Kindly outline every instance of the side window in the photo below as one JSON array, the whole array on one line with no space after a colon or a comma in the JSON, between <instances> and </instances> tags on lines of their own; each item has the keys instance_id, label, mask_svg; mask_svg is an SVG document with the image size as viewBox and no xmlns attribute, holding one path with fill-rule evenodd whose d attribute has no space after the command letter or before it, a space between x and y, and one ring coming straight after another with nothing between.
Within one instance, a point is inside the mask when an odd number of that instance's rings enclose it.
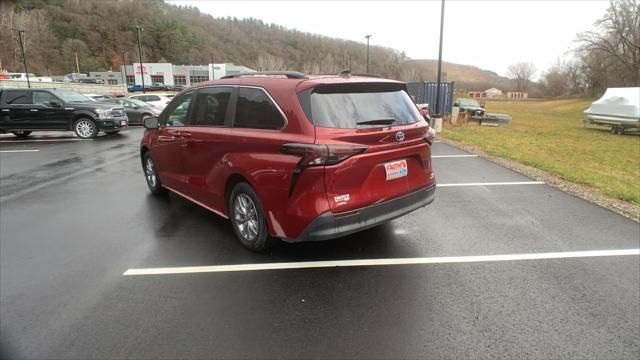
<instances>
[{"instance_id":1,"label":"side window","mask_svg":"<svg viewBox=\"0 0 640 360\"><path fill-rule=\"evenodd\" d=\"M161 100L160 97L159 97L155 95L148 95L145 100L146 101L159 101Z\"/></svg>"},{"instance_id":2,"label":"side window","mask_svg":"<svg viewBox=\"0 0 640 360\"><path fill-rule=\"evenodd\" d=\"M198 126L223 126L225 123L225 119L229 103L233 89L230 87L214 87L210 88L203 88L198 91L195 104L194 111L192 117L191 125Z\"/></svg>"},{"instance_id":3,"label":"side window","mask_svg":"<svg viewBox=\"0 0 640 360\"><path fill-rule=\"evenodd\" d=\"M51 106L51 102L58 102L58 99L50 93L42 91L36 91L34 92L33 93L33 104L46 106L50 107Z\"/></svg>"},{"instance_id":4,"label":"side window","mask_svg":"<svg viewBox=\"0 0 640 360\"><path fill-rule=\"evenodd\" d=\"M194 97L195 91L191 91L184 94L170 104L170 108L167 109L167 111L163 112L162 117L159 122L162 126L166 126L175 127L185 126L189 124L189 118L188 120L189 110L190 106Z\"/></svg>"},{"instance_id":5,"label":"side window","mask_svg":"<svg viewBox=\"0 0 640 360\"><path fill-rule=\"evenodd\" d=\"M285 120L280 112L264 90L255 88L245 88L241 87L238 91L235 122L233 127L245 128L268 129L279 130L284 126Z\"/></svg>"},{"instance_id":6,"label":"side window","mask_svg":"<svg viewBox=\"0 0 640 360\"><path fill-rule=\"evenodd\" d=\"M8 104L17 105L32 104L32 92L23 90L6 90L5 101Z\"/></svg>"}]
</instances>

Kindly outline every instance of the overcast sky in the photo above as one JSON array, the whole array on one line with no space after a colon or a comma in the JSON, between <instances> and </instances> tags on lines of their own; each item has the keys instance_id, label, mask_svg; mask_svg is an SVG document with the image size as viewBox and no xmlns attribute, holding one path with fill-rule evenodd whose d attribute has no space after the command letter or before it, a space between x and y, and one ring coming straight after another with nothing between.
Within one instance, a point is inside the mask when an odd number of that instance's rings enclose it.
<instances>
[{"instance_id":1,"label":"overcast sky","mask_svg":"<svg viewBox=\"0 0 640 360\"><path fill-rule=\"evenodd\" d=\"M603 16L608 6L608 1L556 1L552 0L520 1L446 0L444 30L443 59L450 62L473 65L504 75L508 66L514 62L529 61L536 65L539 74L555 62L557 58L571 56L566 52L573 47L576 33L590 29L595 21ZM403 51L412 59L437 59L440 12L440 1L267 1L202 1L169 1L174 4L196 6L203 12L219 17L257 18L269 23L274 23L289 28L339 38L365 42L364 35L371 34L371 44L389 47Z\"/></svg>"}]
</instances>

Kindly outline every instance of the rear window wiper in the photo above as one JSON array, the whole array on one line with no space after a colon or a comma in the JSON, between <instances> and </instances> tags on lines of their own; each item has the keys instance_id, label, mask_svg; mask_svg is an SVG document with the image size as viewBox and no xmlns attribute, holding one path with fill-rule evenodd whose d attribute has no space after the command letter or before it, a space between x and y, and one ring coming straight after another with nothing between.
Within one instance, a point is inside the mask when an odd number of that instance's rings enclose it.
<instances>
[{"instance_id":1,"label":"rear window wiper","mask_svg":"<svg viewBox=\"0 0 640 360\"><path fill-rule=\"evenodd\" d=\"M384 118L380 119L370 120L358 122L355 124L360 125L390 125L394 123L395 123L395 119L391 118Z\"/></svg>"}]
</instances>

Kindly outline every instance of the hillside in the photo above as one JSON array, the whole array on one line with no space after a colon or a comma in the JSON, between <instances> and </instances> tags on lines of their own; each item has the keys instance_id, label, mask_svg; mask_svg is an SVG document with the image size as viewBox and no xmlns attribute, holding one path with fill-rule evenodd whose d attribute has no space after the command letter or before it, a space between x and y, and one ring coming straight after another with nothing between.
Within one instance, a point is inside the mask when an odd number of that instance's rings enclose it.
<instances>
[{"instance_id":1,"label":"hillside","mask_svg":"<svg viewBox=\"0 0 640 360\"><path fill-rule=\"evenodd\" d=\"M306 33L252 19L218 18L200 12L196 7L180 7L157 0L114 0L110 1L84 0L2 0L0 6L0 63L9 70L22 71L20 50L16 32L10 29L20 28L25 30L24 40L30 71L40 75L58 75L75 71L75 56L77 52L81 72L119 69L124 52L127 64L138 60L135 25L141 26L144 61L149 62L171 62L175 64L196 64L230 62L260 70L296 70L314 74L323 73L335 73L345 68L352 68L354 72L366 72L366 44ZM371 72L387 77L409 81L416 80L435 80L436 61L432 60L411 60L398 50L372 45L371 52ZM457 81L457 88L484 89L494 86L505 88L506 80L493 73L469 66L445 63L448 81Z\"/></svg>"},{"instance_id":2,"label":"hillside","mask_svg":"<svg viewBox=\"0 0 640 360\"><path fill-rule=\"evenodd\" d=\"M481 69L474 66L443 62L442 68L443 74L443 81L455 81L456 88L468 90L485 90L492 87L496 87L505 90L513 88L512 80L500 76L494 72ZM415 68L423 76L425 80L432 81L436 81L437 71L437 60L408 60L404 63L409 67Z\"/></svg>"}]
</instances>

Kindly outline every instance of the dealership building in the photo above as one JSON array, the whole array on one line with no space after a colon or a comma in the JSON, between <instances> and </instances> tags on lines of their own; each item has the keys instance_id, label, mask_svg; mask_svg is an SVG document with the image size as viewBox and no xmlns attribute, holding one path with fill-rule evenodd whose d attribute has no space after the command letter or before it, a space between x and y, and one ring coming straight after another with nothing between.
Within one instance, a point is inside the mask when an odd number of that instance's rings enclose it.
<instances>
[{"instance_id":1,"label":"dealership building","mask_svg":"<svg viewBox=\"0 0 640 360\"><path fill-rule=\"evenodd\" d=\"M253 72L255 70L242 66L238 66L231 63L200 65L174 65L170 63L142 63L144 64L137 63L120 67L122 72L90 72L88 76L104 80L104 84L117 85L122 84L123 80L126 81L127 86L142 85L143 76L145 86L159 85L170 86L175 86L180 85L187 86L193 84L243 72Z\"/></svg>"}]
</instances>

